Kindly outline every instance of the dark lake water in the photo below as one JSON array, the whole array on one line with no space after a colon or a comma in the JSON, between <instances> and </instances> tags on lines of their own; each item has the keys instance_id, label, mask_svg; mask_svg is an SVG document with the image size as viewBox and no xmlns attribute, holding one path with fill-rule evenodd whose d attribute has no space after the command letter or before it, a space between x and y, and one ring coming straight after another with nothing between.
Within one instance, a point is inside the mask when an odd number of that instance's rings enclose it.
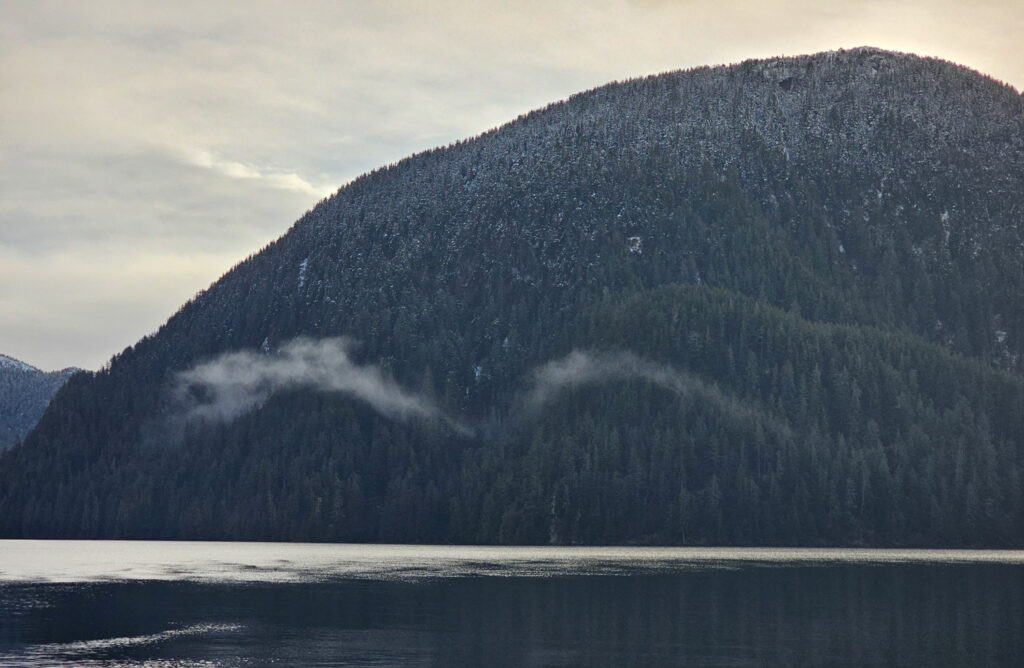
<instances>
[{"instance_id":1,"label":"dark lake water","mask_svg":"<svg viewBox=\"0 0 1024 668\"><path fill-rule=\"evenodd\" d=\"M213 543L0 541L0 666L643 666L863 666L1024 666L1024 552L610 548L500 548Z\"/></svg>"}]
</instances>

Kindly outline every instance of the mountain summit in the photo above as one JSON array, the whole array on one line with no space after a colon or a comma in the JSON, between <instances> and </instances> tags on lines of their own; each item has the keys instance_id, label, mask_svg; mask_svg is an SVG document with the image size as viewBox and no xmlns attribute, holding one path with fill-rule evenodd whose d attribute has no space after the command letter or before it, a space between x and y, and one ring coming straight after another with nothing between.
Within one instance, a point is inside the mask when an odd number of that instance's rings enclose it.
<instances>
[{"instance_id":1,"label":"mountain summit","mask_svg":"<svg viewBox=\"0 0 1024 668\"><path fill-rule=\"evenodd\" d=\"M34 427L54 394L77 369L71 368L53 372L44 372L35 367L14 358L0 354L0 450L10 446L19 441Z\"/></svg>"},{"instance_id":2,"label":"mountain summit","mask_svg":"<svg viewBox=\"0 0 1024 668\"><path fill-rule=\"evenodd\" d=\"M611 84L538 110L474 139L417 155L361 177L309 211L284 235L191 300L157 332L114 358L108 368L71 379L26 442L0 459L0 534L14 536L558 543L1018 545L1024 538L1024 100L1014 89L952 63L865 48L683 71Z\"/></svg>"}]
</instances>

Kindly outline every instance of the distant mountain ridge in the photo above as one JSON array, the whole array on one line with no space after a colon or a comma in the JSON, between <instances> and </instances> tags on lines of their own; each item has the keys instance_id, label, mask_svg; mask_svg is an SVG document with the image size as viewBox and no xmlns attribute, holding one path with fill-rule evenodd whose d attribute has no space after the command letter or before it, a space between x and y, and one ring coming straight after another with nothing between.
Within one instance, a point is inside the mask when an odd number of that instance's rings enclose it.
<instances>
[{"instance_id":1,"label":"distant mountain ridge","mask_svg":"<svg viewBox=\"0 0 1024 668\"><path fill-rule=\"evenodd\" d=\"M23 439L38 421L53 396L72 374L80 370L74 367L52 372L44 372L33 366L11 357L0 354L0 449L4 449Z\"/></svg>"},{"instance_id":2,"label":"distant mountain ridge","mask_svg":"<svg viewBox=\"0 0 1024 668\"><path fill-rule=\"evenodd\" d=\"M670 73L603 86L541 109L471 140L417 155L358 178L308 212L286 233L184 305L158 332L119 354L104 371L73 377L24 444L0 458L0 535L498 543L834 544L1024 546L1024 100L1016 90L953 63L865 48Z\"/></svg>"}]
</instances>

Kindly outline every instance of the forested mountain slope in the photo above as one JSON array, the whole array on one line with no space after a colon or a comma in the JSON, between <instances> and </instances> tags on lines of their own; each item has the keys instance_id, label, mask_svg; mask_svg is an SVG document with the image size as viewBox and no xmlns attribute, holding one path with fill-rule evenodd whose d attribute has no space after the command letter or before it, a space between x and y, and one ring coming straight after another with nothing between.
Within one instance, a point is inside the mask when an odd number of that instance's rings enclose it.
<instances>
[{"instance_id":1,"label":"forested mountain slope","mask_svg":"<svg viewBox=\"0 0 1024 668\"><path fill-rule=\"evenodd\" d=\"M72 368L51 372L46 372L13 358L0 354L0 450L9 447L22 439L36 424L54 394L77 369Z\"/></svg>"},{"instance_id":2,"label":"forested mountain slope","mask_svg":"<svg viewBox=\"0 0 1024 668\"><path fill-rule=\"evenodd\" d=\"M101 372L72 378L25 444L0 458L0 531L3 535L471 542L1020 545L1024 542L1024 229L1024 101L1014 89L950 63L869 48L679 72L608 85L539 110L475 139L421 154L359 178L305 214L284 237L243 262ZM188 410L181 402L182 373L236 350L261 351L233 366L295 370L294 338L350 337L341 368L405 401L400 411L335 378L262 391L252 410L186 421L195 402L225 405L215 386L185 382Z\"/></svg>"}]
</instances>

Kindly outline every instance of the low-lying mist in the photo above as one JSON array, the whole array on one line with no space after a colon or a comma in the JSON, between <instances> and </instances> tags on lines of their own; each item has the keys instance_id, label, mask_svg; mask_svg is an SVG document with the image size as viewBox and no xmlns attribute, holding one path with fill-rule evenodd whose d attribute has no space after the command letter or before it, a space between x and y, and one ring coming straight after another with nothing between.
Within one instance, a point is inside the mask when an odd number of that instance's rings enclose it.
<instances>
[{"instance_id":1,"label":"low-lying mist","mask_svg":"<svg viewBox=\"0 0 1024 668\"><path fill-rule=\"evenodd\" d=\"M700 397L739 419L748 420L755 419L784 433L788 432L788 427L777 418L725 394L713 384L667 365L642 358L628 351L601 352L574 350L566 356L546 363L532 371L532 385L525 395L522 404L526 413L535 413L566 391L579 386L629 380L643 380L683 397L690 396Z\"/></svg>"},{"instance_id":2,"label":"low-lying mist","mask_svg":"<svg viewBox=\"0 0 1024 668\"><path fill-rule=\"evenodd\" d=\"M242 351L226 353L178 374L171 393L174 419L182 424L193 422L228 422L263 405L275 392L298 389L337 392L367 403L383 417L403 421L414 418L443 422L461 435L472 435L474 430L439 407L428 397L408 391L374 365L358 365L349 356L356 342L347 338L327 338L318 340L298 338L284 344L272 354L255 351ZM714 385L667 365L648 360L626 351L603 352L574 350L566 356L543 364L528 374L527 389L513 401L506 415L513 421L531 418L566 391L579 386L631 380L642 380L681 396L697 396L741 419L758 419L768 424L785 428L776 418L725 395Z\"/></svg>"},{"instance_id":3,"label":"low-lying mist","mask_svg":"<svg viewBox=\"0 0 1024 668\"><path fill-rule=\"evenodd\" d=\"M351 360L349 353L355 344L348 338L328 338L317 340L298 338L286 343L272 355L249 350L227 353L178 374L173 391L176 405L186 421L218 421L227 422L264 404L274 393L285 390L306 389L341 393L365 402L384 417L400 420L415 418L443 421L457 431L468 432L467 428L446 414L428 398L409 392L374 365L358 365Z\"/></svg>"},{"instance_id":4,"label":"low-lying mist","mask_svg":"<svg viewBox=\"0 0 1024 668\"><path fill-rule=\"evenodd\" d=\"M527 410L536 411L566 390L576 386L634 379L641 379L679 394L688 394L703 388L702 382L667 366L652 362L625 351L601 352L575 350L564 357L546 363L533 371L533 385L524 398Z\"/></svg>"}]
</instances>

